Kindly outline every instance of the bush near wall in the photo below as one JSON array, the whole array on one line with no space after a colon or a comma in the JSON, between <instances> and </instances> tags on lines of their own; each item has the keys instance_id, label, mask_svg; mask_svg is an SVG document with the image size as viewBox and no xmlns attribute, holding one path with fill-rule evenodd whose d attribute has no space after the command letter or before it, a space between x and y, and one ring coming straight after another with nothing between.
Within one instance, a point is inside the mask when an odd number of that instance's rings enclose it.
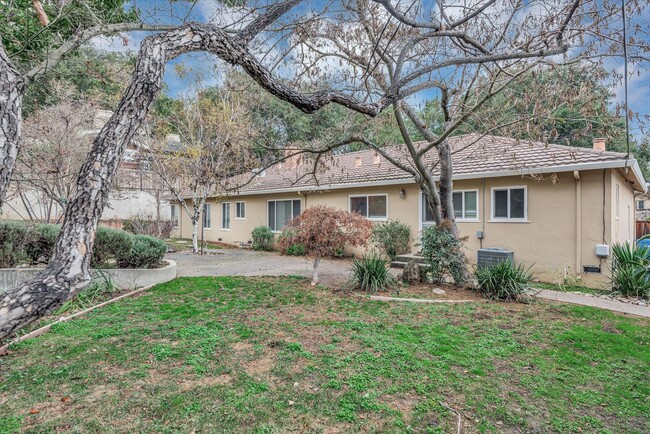
<instances>
[{"instance_id":1,"label":"bush near wall","mask_svg":"<svg viewBox=\"0 0 650 434\"><path fill-rule=\"evenodd\" d=\"M160 264L167 250L167 245L164 241L152 236L142 235L134 235L132 238L132 245L128 253L117 258L117 263L120 268L155 268Z\"/></svg>"},{"instance_id":2,"label":"bush near wall","mask_svg":"<svg viewBox=\"0 0 650 434\"><path fill-rule=\"evenodd\" d=\"M29 258L26 252L26 247L33 235L28 226L21 222L8 221L0 222L0 268L10 268L20 264Z\"/></svg>"},{"instance_id":3,"label":"bush near wall","mask_svg":"<svg viewBox=\"0 0 650 434\"><path fill-rule=\"evenodd\" d=\"M30 258L32 263L45 262L49 261L53 253L55 245L60 229L60 225L48 224L38 224L32 228L33 233L26 245L26 253Z\"/></svg>"},{"instance_id":4,"label":"bush near wall","mask_svg":"<svg viewBox=\"0 0 650 434\"><path fill-rule=\"evenodd\" d=\"M274 235L270 227L266 226L259 226L254 228L251 234L252 242L252 246L253 250L268 251L272 250L272 246Z\"/></svg>"},{"instance_id":5,"label":"bush near wall","mask_svg":"<svg viewBox=\"0 0 650 434\"><path fill-rule=\"evenodd\" d=\"M98 227L96 234L91 260L91 267L99 267L108 264L112 261L118 261L119 258L127 256L131 249L133 242L133 236L124 231L102 227Z\"/></svg>"},{"instance_id":6,"label":"bush near wall","mask_svg":"<svg viewBox=\"0 0 650 434\"><path fill-rule=\"evenodd\" d=\"M375 245L392 261L399 255L410 251L411 241L411 235L409 226L396 220L388 220L387 222L375 225L373 228L371 241Z\"/></svg>"},{"instance_id":7,"label":"bush near wall","mask_svg":"<svg viewBox=\"0 0 650 434\"><path fill-rule=\"evenodd\" d=\"M102 227L99 227L97 231L90 264L94 268L109 268L118 265L124 268L153 268L160 264L167 250L166 243L159 239L142 235L132 235L124 231ZM22 264L46 262L51 258L60 229L59 225L47 224L29 225L23 222L13 221L1 221L0 226L0 268L12 268Z\"/></svg>"},{"instance_id":8,"label":"bush near wall","mask_svg":"<svg viewBox=\"0 0 650 434\"><path fill-rule=\"evenodd\" d=\"M170 221L157 220L153 214L139 213L134 215L130 218L123 221L123 225L122 229L136 235L147 235L164 239L170 238L173 227L172 222Z\"/></svg>"}]
</instances>

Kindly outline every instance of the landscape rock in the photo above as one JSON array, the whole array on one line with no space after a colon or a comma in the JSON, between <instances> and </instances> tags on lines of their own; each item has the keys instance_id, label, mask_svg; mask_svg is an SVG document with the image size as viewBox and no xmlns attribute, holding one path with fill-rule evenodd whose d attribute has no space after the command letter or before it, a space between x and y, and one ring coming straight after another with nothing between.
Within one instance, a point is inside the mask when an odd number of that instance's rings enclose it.
<instances>
[{"instance_id":1,"label":"landscape rock","mask_svg":"<svg viewBox=\"0 0 650 434\"><path fill-rule=\"evenodd\" d=\"M404 267L402 275L402 279L404 283L413 284L417 284L422 282L423 275L422 270L419 264L414 260L409 261Z\"/></svg>"}]
</instances>

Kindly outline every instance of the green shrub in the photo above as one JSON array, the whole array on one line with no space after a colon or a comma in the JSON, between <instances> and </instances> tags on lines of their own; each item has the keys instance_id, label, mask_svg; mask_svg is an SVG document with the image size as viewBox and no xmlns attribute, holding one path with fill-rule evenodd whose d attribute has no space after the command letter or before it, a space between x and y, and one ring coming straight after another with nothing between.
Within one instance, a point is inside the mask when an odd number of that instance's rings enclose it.
<instances>
[{"instance_id":1,"label":"green shrub","mask_svg":"<svg viewBox=\"0 0 650 434\"><path fill-rule=\"evenodd\" d=\"M120 268L152 268L158 266L161 262L167 250L167 245L164 241L157 238L145 235L134 235L130 251L126 254L117 257L117 263Z\"/></svg>"},{"instance_id":2,"label":"green shrub","mask_svg":"<svg viewBox=\"0 0 650 434\"><path fill-rule=\"evenodd\" d=\"M131 235L124 231L102 227L98 227L95 238L91 260L91 267L105 267L113 260L118 261L118 258L123 258L129 255L133 242Z\"/></svg>"},{"instance_id":3,"label":"green shrub","mask_svg":"<svg viewBox=\"0 0 650 434\"><path fill-rule=\"evenodd\" d=\"M369 293L374 293L380 291L386 290L394 286L397 282L395 277L391 275L387 266L387 261L374 254L359 259L355 259L352 265L352 275L348 284L354 288L360 288Z\"/></svg>"},{"instance_id":4,"label":"green shrub","mask_svg":"<svg viewBox=\"0 0 650 434\"><path fill-rule=\"evenodd\" d=\"M650 298L650 248L633 244L624 243L612 245L613 264L611 282L612 286L612 290L624 296L646 298Z\"/></svg>"},{"instance_id":5,"label":"green shrub","mask_svg":"<svg viewBox=\"0 0 650 434\"><path fill-rule=\"evenodd\" d=\"M272 244L274 235L271 229L267 226L259 226L254 228L251 235L252 239L252 248L255 250L268 251L272 250Z\"/></svg>"},{"instance_id":6,"label":"green shrub","mask_svg":"<svg viewBox=\"0 0 650 434\"><path fill-rule=\"evenodd\" d=\"M26 246L26 253L30 258L32 263L37 263L41 261L46 262L52 257L57 238L61 229L60 225L48 224L37 224L32 230L33 236L31 236Z\"/></svg>"},{"instance_id":7,"label":"green shrub","mask_svg":"<svg viewBox=\"0 0 650 434\"><path fill-rule=\"evenodd\" d=\"M291 244L286 250L286 254L292 256L304 256L306 252L305 253L305 249L304 245L300 244Z\"/></svg>"},{"instance_id":8,"label":"green shrub","mask_svg":"<svg viewBox=\"0 0 650 434\"><path fill-rule=\"evenodd\" d=\"M475 272L475 277L478 283L478 289L481 294L488 298L497 300L508 301L520 301L533 278L530 268L525 268L523 264L514 264L509 261L503 261L489 267L478 267Z\"/></svg>"},{"instance_id":9,"label":"green shrub","mask_svg":"<svg viewBox=\"0 0 650 434\"><path fill-rule=\"evenodd\" d=\"M371 240L380 250L388 256L391 261L395 260L397 255L406 253L410 250L411 240L411 235L409 226L396 220L390 220L384 223L374 226Z\"/></svg>"},{"instance_id":10,"label":"green shrub","mask_svg":"<svg viewBox=\"0 0 650 434\"><path fill-rule=\"evenodd\" d=\"M30 260L26 252L26 248L34 234L25 223L14 221L2 221L0 224L0 268L10 268Z\"/></svg>"},{"instance_id":11,"label":"green shrub","mask_svg":"<svg viewBox=\"0 0 650 434\"><path fill-rule=\"evenodd\" d=\"M453 235L447 228L440 226L435 226L424 229L421 238L421 245L422 255L430 266L430 270L432 281L436 283L443 282L446 276L451 276L455 283L460 285L466 282L468 277L466 271L466 259L463 251L463 246L460 240Z\"/></svg>"}]
</instances>

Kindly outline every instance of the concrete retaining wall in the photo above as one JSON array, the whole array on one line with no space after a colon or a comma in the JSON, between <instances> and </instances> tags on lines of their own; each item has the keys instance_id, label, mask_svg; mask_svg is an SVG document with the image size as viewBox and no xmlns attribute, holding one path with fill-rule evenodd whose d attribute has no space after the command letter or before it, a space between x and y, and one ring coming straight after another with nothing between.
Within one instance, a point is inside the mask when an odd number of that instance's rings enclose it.
<instances>
[{"instance_id":1,"label":"concrete retaining wall","mask_svg":"<svg viewBox=\"0 0 650 434\"><path fill-rule=\"evenodd\" d=\"M102 278L99 276L103 274L108 274L116 287L123 289L134 289L145 286L167 282L177 277L177 266L174 260L165 259L168 265L162 268L152 269L117 269L91 270L92 279ZM4 292L26 280L33 277L42 270L38 269L21 268L17 269L0 269L0 293Z\"/></svg>"}]
</instances>

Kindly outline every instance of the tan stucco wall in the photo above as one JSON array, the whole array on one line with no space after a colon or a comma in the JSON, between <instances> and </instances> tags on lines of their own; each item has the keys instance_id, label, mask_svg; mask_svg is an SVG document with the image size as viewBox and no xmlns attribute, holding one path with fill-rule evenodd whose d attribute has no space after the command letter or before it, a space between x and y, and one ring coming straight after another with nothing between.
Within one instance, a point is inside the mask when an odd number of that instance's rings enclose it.
<instances>
[{"instance_id":1,"label":"tan stucco wall","mask_svg":"<svg viewBox=\"0 0 650 434\"><path fill-rule=\"evenodd\" d=\"M609 273L609 260L600 260L595 254L596 245L604 242L609 245L631 239L627 228L634 228L634 197L632 188L616 170L580 172L578 182L571 171L537 179L517 177L492 178L454 181L454 190L478 189L479 220L474 222L457 222L461 235L467 238L465 242L467 257L473 265L476 261L477 251L480 247L499 247L515 251L515 260L532 266L532 270L541 281L558 282L566 276L578 276L588 285L597 286L606 283ZM209 202L212 207L212 228L205 231L205 238L210 241L220 241L230 243L247 243L254 227L267 224L267 200L301 199L302 209L315 205L328 205L347 210L350 195L367 194L387 194L388 218L402 221L410 226L413 238L417 238L420 230L420 218L419 189L413 184L332 190L323 192L242 196L230 199L231 205L231 230L221 230L221 206L213 200ZM491 188L525 186L527 190L527 222L497 222L491 220ZM181 226L176 235L191 238L191 224L187 215L181 211ZM236 201L246 201L246 220L238 220L234 218ZM617 221L614 213L615 187L619 183L621 215ZM601 274L583 273L583 266L601 266ZM484 231L482 243L477 236L477 231ZM399 191L403 189L406 193L402 199ZM413 251L418 251L414 244Z\"/></svg>"}]
</instances>

